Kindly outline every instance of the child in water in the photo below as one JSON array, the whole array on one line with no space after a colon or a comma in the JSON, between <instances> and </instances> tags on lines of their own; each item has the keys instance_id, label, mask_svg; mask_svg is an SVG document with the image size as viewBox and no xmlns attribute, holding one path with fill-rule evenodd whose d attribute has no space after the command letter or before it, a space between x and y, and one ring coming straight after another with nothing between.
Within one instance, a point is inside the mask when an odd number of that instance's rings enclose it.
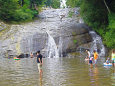
<instances>
[{"instance_id":1,"label":"child in water","mask_svg":"<svg viewBox=\"0 0 115 86\"><path fill-rule=\"evenodd\" d=\"M31 51L30 56L32 59L33 57L33 53Z\"/></svg>"},{"instance_id":2,"label":"child in water","mask_svg":"<svg viewBox=\"0 0 115 86\"><path fill-rule=\"evenodd\" d=\"M93 66L93 57L92 55L89 59L89 63L91 66L92 68Z\"/></svg>"},{"instance_id":3,"label":"child in water","mask_svg":"<svg viewBox=\"0 0 115 86\"><path fill-rule=\"evenodd\" d=\"M87 55L85 59L85 61L88 61L90 58L90 53L88 48L86 51Z\"/></svg>"},{"instance_id":4,"label":"child in water","mask_svg":"<svg viewBox=\"0 0 115 86\"><path fill-rule=\"evenodd\" d=\"M111 56L112 64L114 67L115 65L115 49L113 49L112 52Z\"/></svg>"},{"instance_id":5,"label":"child in water","mask_svg":"<svg viewBox=\"0 0 115 86\"><path fill-rule=\"evenodd\" d=\"M89 63L92 64L93 62L93 57L92 55L89 59Z\"/></svg>"},{"instance_id":6,"label":"child in water","mask_svg":"<svg viewBox=\"0 0 115 86\"><path fill-rule=\"evenodd\" d=\"M110 63L110 59L108 58L107 57L106 64L109 64Z\"/></svg>"}]
</instances>

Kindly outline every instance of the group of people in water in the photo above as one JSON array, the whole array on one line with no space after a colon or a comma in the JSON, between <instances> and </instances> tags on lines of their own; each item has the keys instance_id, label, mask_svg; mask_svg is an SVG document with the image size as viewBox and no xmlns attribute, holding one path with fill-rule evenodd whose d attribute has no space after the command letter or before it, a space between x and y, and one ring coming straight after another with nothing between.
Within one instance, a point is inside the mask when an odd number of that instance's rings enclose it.
<instances>
[{"instance_id":1,"label":"group of people in water","mask_svg":"<svg viewBox=\"0 0 115 86\"><path fill-rule=\"evenodd\" d=\"M87 55L85 59L85 61L89 61L88 62L92 67L94 63L95 67L97 64L98 59L99 57L98 52L95 51L97 50L94 50L92 56L89 50L88 48L86 51ZM40 53L40 51L37 51L36 53L37 57L37 61L38 69L39 73L42 74L42 69L43 61L43 57ZM113 66L115 66L115 49L112 50L111 59L110 57L108 58L107 59L105 63L107 64L112 63ZM30 57L33 58L34 57L33 53L30 53Z\"/></svg>"},{"instance_id":2,"label":"group of people in water","mask_svg":"<svg viewBox=\"0 0 115 86\"><path fill-rule=\"evenodd\" d=\"M37 62L39 73L42 74L42 70L43 58L42 60L43 57L40 53L40 51L38 51L34 54L36 54L35 56L31 51L30 56L32 59L34 56L37 57ZM20 60L20 58L16 57L14 57L14 60Z\"/></svg>"},{"instance_id":3,"label":"group of people in water","mask_svg":"<svg viewBox=\"0 0 115 86\"><path fill-rule=\"evenodd\" d=\"M87 55L85 59L85 61L89 61L88 62L92 67L94 63L95 67L97 63L97 61L99 57L98 52L97 54L96 50L93 51L93 55L92 56L89 50L89 49L86 50ZM111 58L108 57L105 63L107 65L111 63L112 63L113 66L115 66L115 49L112 50Z\"/></svg>"},{"instance_id":4,"label":"group of people in water","mask_svg":"<svg viewBox=\"0 0 115 86\"><path fill-rule=\"evenodd\" d=\"M89 61L88 62L92 67L94 63L95 67L96 66L98 58L99 58L98 52L95 51L97 50L94 50L92 56L89 50L88 48L86 51L87 55L85 59L85 61ZM38 69L40 74L42 74L42 69L43 61L43 57L40 53L40 51L37 51L36 53L37 61ZM112 50L111 58L107 58L106 62L105 63L107 64L112 63L113 66L115 66L115 49ZM30 54L31 59L32 58L34 57L34 56L32 52Z\"/></svg>"}]
</instances>

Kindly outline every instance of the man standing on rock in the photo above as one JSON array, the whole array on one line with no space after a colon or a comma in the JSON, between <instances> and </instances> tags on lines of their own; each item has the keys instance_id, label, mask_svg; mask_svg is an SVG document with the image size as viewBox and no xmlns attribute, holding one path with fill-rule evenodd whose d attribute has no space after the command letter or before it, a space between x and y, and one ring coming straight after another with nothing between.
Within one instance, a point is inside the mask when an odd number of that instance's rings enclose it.
<instances>
[{"instance_id":1,"label":"man standing on rock","mask_svg":"<svg viewBox=\"0 0 115 86\"><path fill-rule=\"evenodd\" d=\"M43 61L43 57L40 53L40 51L37 51L36 55L37 53L37 61L39 73L42 75L42 69Z\"/></svg>"}]
</instances>

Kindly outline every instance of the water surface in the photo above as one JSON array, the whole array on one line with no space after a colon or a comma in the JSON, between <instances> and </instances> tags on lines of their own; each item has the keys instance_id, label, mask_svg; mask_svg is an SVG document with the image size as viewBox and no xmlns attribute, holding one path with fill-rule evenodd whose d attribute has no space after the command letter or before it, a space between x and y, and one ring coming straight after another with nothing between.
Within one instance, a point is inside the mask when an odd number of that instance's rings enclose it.
<instances>
[{"instance_id":1,"label":"water surface","mask_svg":"<svg viewBox=\"0 0 115 86\"><path fill-rule=\"evenodd\" d=\"M4 58L1 57L0 62L0 86L115 86L115 68L111 67L107 67L109 68L103 66L102 63L101 58L100 61L98 63L97 67L89 67L91 66L86 63L83 58L44 58L43 69L43 76L41 77L38 72L36 60L36 58L26 58L22 59L19 61L15 61L14 59L10 59Z\"/></svg>"}]
</instances>

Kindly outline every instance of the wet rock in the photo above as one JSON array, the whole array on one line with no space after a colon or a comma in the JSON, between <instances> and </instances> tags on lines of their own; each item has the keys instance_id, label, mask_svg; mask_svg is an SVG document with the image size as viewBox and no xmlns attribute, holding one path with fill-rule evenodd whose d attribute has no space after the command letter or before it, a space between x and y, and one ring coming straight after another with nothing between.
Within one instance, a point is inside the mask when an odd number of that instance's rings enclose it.
<instances>
[{"instance_id":1,"label":"wet rock","mask_svg":"<svg viewBox=\"0 0 115 86\"><path fill-rule=\"evenodd\" d=\"M41 50L44 55L47 51L47 47L48 33L53 37L55 41L57 46L60 46L60 43L62 43L62 52L64 55L69 52L74 52L79 46L86 45L90 42L92 41L91 37L89 33L88 27L83 23L79 23L79 18L77 18L71 17L73 18L68 17L68 9L50 9L48 10L44 10L44 11L40 13L39 17L40 19L33 22L19 25L12 25L8 28L10 29L2 35L1 34L0 43L0 53L6 54L4 55L7 56L14 56L16 55L20 57L21 58L25 57L25 54L29 55L31 51L33 53L34 53L39 50ZM60 15L64 15L64 18L62 19L60 19ZM62 38L61 42L58 41L60 41L60 37Z\"/></svg>"}]
</instances>

